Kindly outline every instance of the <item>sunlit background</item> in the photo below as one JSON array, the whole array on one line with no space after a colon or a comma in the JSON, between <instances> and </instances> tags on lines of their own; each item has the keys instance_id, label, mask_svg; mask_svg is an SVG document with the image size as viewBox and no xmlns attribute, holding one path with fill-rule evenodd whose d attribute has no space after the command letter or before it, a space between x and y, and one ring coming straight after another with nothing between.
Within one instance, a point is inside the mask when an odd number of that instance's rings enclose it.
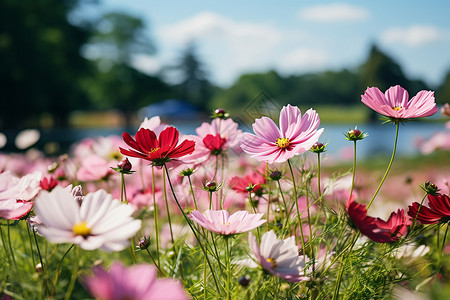
<instances>
[{"instance_id":1,"label":"sunlit background","mask_svg":"<svg viewBox=\"0 0 450 300\"><path fill-rule=\"evenodd\" d=\"M3 108L0 113L1 142L6 150L22 150L28 147L13 142L22 129L38 129L37 146L50 154L61 152L71 143L87 136L119 134L125 129L136 128L145 116L160 115L164 121L177 125L185 133L191 133L218 107L225 108L247 130L255 117L278 114L279 107L288 103L299 106L303 111L311 107L319 112L325 131L323 138L335 152L345 151L342 132L357 126L368 131L374 142L366 144L365 153L390 150L391 145L383 145L384 135L394 135L389 125L381 131L373 124L380 124L379 118L360 102L360 96L367 86L376 86L383 90L399 83L413 95L422 89L435 90L436 101L440 107L450 99L450 26L448 1L347 1L343 2L321 1L129 1L119 0L23 1L5 0L0 3L0 70ZM437 114L433 122L417 123L404 129L402 154L413 154L420 151L420 144L436 133L445 129L443 117Z\"/></svg>"}]
</instances>

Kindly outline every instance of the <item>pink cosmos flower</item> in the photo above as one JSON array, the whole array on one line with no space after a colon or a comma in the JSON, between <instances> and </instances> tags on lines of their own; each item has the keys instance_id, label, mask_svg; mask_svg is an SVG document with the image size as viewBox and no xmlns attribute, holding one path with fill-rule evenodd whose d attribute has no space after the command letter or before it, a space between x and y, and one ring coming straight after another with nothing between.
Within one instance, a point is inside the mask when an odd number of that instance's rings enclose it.
<instances>
[{"instance_id":1,"label":"pink cosmos flower","mask_svg":"<svg viewBox=\"0 0 450 300\"><path fill-rule=\"evenodd\" d=\"M109 175L114 173L107 161L101 157L97 155L91 155L82 159L82 164L81 168L77 172L77 179L82 182L91 181L95 181L100 180L105 178Z\"/></svg>"},{"instance_id":2,"label":"pink cosmos flower","mask_svg":"<svg viewBox=\"0 0 450 300\"><path fill-rule=\"evenodd\" d=\"M181 285L178 281L171 279L156 279L156 268L148 264L139 264L126 268L119 262L114 262L109 272L98 266L93 268L93 276L83 278L84 282L91 295L97 299L112 300L130 299L131 300L155 299L162 300L183 300L188 298Z\"/></svg>"},{"instance_id":3,"label":"pink cosmos flower","mask_svg":"<svg viewBox=\"0 0 450 300\"><path fill-rule=\"evenodd\" d=\"M28 214L33 205L32 199L37 195L40 190L39 182L42 176L41 172L37 172L26 175L19 179L19 178L13 175L8 171L0 174L0 218L15 220L18 220Z\"/></svg>"},{"instance_id":4,"label":"pink cosmos flower","mask_svg":"<svg viewBox=\"0 0 450 300\"><path fill-rule=\"evenodd\" d=\"M379 218L374 218L367 215L367 209L365 205L357 203L352 199L355 197L351 197L346 204L346 209L350 218L362 234L366 235L367 237L376 242L383 243L395 241L406 235L409 225L411 225L411 221L407 218L403 209L400 209L396 212L392 212L387 221L385 221Z\"/></svg>"},{"instance_id":5,"label":"pink cosmos flower","mask_svg":"<svg viewBox=\"0 0 450 300\"><path fill-rule=\"evenodd\" d=\"M192 154L183 160L187 163L192 163L199 164L217 156L222 154L229 149L237 145L242 136L242 131L238 129L238 124L231 119L220 119L216 118L210 123L205 122L199 127L196 130L197 135L189 135L184 137L196 141L196 148Z\"/></svg>"},{"instance_id":6,"label":"pink cosmos flower","mask_svg":"<svg viewBox=\"0 0 450 300\"><path fill-rule=\"evenodd\" d=\"M295 242L295 237L292 236L284 240L279 240L273 230L267 232L262 236L260 245L258 245L256 238L251 232L249 235L249 246L261 266L271 274L291 282L297 282L307 280L310 278L304 276L305 261L303 256L299 256L298 248Z\"/></svg>"},{"instance_id":7,"label":"pink cosmos flower","mask_svg":"<svg viewBox=\"0 0 450 300\"><path fill-rule=\"evenodd\" d=\"M216 211L208 210L205 211L206 217L198 211L194 209L191 213L189 217L195 222L207 229L213 232L224 235L228 235L240 233L252 230L258 227L267 221L265 220L261 220L263 213L254 214L250 214L246 211L239 211L231 215L227 211L223 210Z\"/></svg>"},{"instance_id":8,"label":"pink cosmos flower","mask_svg":"<svg viewBox=\"0 0 450 300\"><path fill-rule=\"evenodd\" d=\"M241 143L241 148L253 157L260 161L271 163L279 163L284 162L296 155L309 151L313 144L317 142L324 129L318 129L320 122L319 117L315 110L309 109L302 118L300 108L289 105L283 107L280 113L279 124L279 129L272 120L266 117L260 119L256 119L253 125L253 130L255 134L244 133Z\"/></svg>"},{"instance_id":9,"label":"pink cosmos flower","mask_svg":"<svg viewBox=\"0 0 450 300\"><path fill-rule=\"evenodd\" d=\"M361 101L369 107L382 115L395 119L404 119L424 117L431 116L439 110L435 103L434 92L422 90L417 93L413 98L409 100L409 96L407 91L399 85L390 87L384 94L377 88L373 87L367 88L365 92L361 97Z\"/></svg>"}]
</instances>

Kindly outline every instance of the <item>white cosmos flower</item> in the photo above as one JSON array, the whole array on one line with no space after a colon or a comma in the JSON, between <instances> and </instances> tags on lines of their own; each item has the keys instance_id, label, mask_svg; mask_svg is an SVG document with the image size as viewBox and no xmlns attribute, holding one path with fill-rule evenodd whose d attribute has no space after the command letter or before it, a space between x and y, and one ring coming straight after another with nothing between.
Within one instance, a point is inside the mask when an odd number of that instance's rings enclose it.
<instances>
[{"instance_id":1,"label":"white cosmos flower","mask_svg":"<svg viewBox=\"0 0 450 300\"><path fill-rule=\"evenodd\" d=\"M310 279L304 276L305 261L303 256L299 256L298 248L295 242L295 237L292 236L284 240L279 240L276 236L273 230L267 232L262 236L260 245L257 244L256 238L251 232L249 235L249 244L251 249L260 265L271 274L291 282L297 282Z\"/></svg>"},{"instance_id":2,"label":"white cosmos flower","mask_svg":"<svg viewBox=\"0 0 450 300\"><path fill-rule=\"evenodd\" d=\"M129 239L141 228L141 221L135 219L131 216L135 209L132 205L123 204L118 200L113 200L111 195L102 190L92 193L87 194L80 205L76 197L72 194L71 189L64 188L57 186L50 193L46 191L41 191L34 204L34 211L43 224L38 226L38 232L44 236L50 241L56 243L62 243L66 242L79 245L83 249L88 250L101 249L105 251L118 251L122 250L129 245Z\"/></svg>"}]
</instances>

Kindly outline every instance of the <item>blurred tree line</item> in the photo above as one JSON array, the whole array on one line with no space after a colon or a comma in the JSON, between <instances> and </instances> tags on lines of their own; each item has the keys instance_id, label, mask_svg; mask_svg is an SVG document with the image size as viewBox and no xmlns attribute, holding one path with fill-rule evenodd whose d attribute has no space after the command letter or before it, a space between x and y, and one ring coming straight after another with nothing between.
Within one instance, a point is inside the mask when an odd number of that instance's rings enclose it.
<instances>
[{"instance_id":1,"label":"blurred tree line","mask_svg":"<svg viewBox=\"0 0 450 300\"><path fill-rule=\"evenodd\" d=\"M0 128L49 127L66 127L69 114L76 110L101 110L114 108L122 111L129 121L134 113L142 107L165 99L176 98L188 101L202 110L209 111L217 107L238 111L250 102L262 91L274 97L279 104L309 105L332 104L351 105L359 102L361 93L368 86L377 86L383 90L394 84L401 84L413 94L422 89L430 89L423 81L408 79L394 60L373 46L365 63L355 70L330 71L316 74L294 75L284 77L273 71L260 74L243 74L230 88L219 88L208 81L208 74L193 44L187 45L173 65L165 67L158 75L148 75L133 68L133 58L137 55L154 55L157 49L149 35L147 25L140 18L120 12L113 12L91 19L70 18L80 6L93 2L88 0L1 0L0 5L0 74L1 102L5 104L0 112ZM450 99L450 71L437 90L436 99L442 103ZM170 84L164 78L168 76L174 77Z\"/></svg>"}]
</instances>

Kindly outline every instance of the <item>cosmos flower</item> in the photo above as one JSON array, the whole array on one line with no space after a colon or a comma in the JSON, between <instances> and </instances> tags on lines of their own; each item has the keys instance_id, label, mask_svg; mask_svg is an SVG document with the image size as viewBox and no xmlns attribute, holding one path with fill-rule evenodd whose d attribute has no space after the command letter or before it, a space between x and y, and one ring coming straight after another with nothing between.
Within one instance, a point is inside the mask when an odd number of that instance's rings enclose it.
<instances>
[{"instance_id":1,"label":"cosmos flower","mask_svg":"<svg viewBox=\"0 0 450 300\"><path fill-rule=\"evenodd\" d=\"M127 156L135 157L151 161L156 166L161 166L173 159L176 159L192 153L195 148L195 141L184 140L179 144L179 131L173 127L168 127L162 131L157 139L155 132L145 128L141 128L136 134L134 140L128 133L124 132L122 136L125 143L132 149L125 150L127 149L119 148L121 153Z\"/></svg>"},{"instance_id":2,"label":"cosmos flower","mask_svg":"<svg viewBox=\"0 0 450 300\"><path fill-rule=\"evenodd\" d=\"M222 155L229 149L237 145L242 135L242 131L238 129L238 124L231 119L215 119L210 123L204 122L201 126L196 129L197 135L190 135L185 137L196 142L196 150L188 157L184 161L189 163L200 164L212 158L216 158L217 156Z\"/></svg>"},{"instance_id":3,"label":"cosmos flower","mask_svg":"<svg viewBox=\"0 0 450 300\"><path fill-rule=\"evenodd\" d=\"M224 235L228 235L240 233L252 230L258 227L267 221L265 220L261 220L263 213L254 214L250 214L246 211L239 211L231 215L227 211L223 210L216 211L210 210L205 210L206 217L198 211L194 209L191 213L189 217L195 222L207 229L213 232Z\"/></svg>"},{"instance_id":4,"label":"cosmos flower","mask_svg":"<svg viewBox=\"0 0 450 300\"><path fill-rule=\"evenodd\" d=\"M433 195L429 194L427 195L428 201L428 207L424 205L420 207L420 203L416 202L409 206L408 214L413 221L415 219L419 222L423 224L434 224L443 221L448 221L450 218L450 199L448 195L443 194L439 194Z\"/></svg>"},{"instance_id":5,"label":"cosmos flower","mask_svg":"<svg viewBox=\"0 0 450 300\"><path fill-rule=\"evenodd\" d=\"M251 172L243 177L239 176L236 176L232 177L229 184L230 188L239 193L244 193L248 194L249 191L256 193L261 190L262 186L260 186L266 184L266 178L258 172L256 171L251 171Z\"/></svg>"},{"instance_id":6,"label":"cosmos flower","mask_svg":"<svg viewBox=\"0 0 450 300\"><path fill-rule=\"evenodd\" d=\"M57 186L50 193L46 191L42 191L35 201L34 210L36 214L44 225L38 225L38 231L50 241L56 243L62 243L66 242L70 243L77 244L83 249L88 250L101 249L107 251L118 251L122 250L129 245L129 239L141 228L141 221L133 218L134 207L130 205L121 204L119 200L113 200L111 195L107 194L104 190L99 190L94 193L90 193L85 196L81 203L78 202L79 198L73 194L72 187L64 188Z\"/></svg>"},{"instance_id":7,"label":"cosmos flower","mask_svg":"<svg viewBox=\"0 0 450 300\"><path fill-rule=\"evenodd\" d=\"M251 232L249 235L249 245L256 259L263 268L271 274L291 282L298 282L310 279L304 275L305 261L305 257L299 255L299 250L295 242L295 237L292 236L284 240L279 240L272 229L272 231L267 232L262 236L260 245L258 245L256 238Z\"/></svg>"},{"instance_id":8,"label":"cosmos flower","mask_svg":"<svg viewBox=\"0 0 450 300\"><path fill-rule=\"evenodd\" d=\"M403 209L400 209L396 212L392 212L387 221L377 218L367 216L367 209L365 205L355 202L352 197L346 202L346 208L348 215L360 232L375 242L383 243L395 241L406 235L408 227L412 223L406 217Z\"/></svg>"},{"instance_id":9,"label":"cosmos flower","mask_svg":"<svg viewBox=\"0 0 450 300\"><path fill-rule=\"evenodd\" d=\"M318 140L324 129L318 129L320 122L319 117L315 110L309 109L302 118L300 108L289 105L282 108L280 114L279 123L280 127L278 128L274 121L267 117L263 117L260 119L256 119L253 125L253 130L255 134L244 133L241 142L241 148L247 153L259 161L271 163L280 163L309 150Z\"/></svg>"},{"instance_id":10,"label":"cosmos flower","mask_svg":"<svg viewBox=\"0 0 450 300\"><path fill-rule=\"evenodd\" d=\"M84 282L91 295L97 299L110 300L120 300L124 299L137 300L149 299L168 300L183 300L188 298L181 285L178 281L171 279L160 279L156 278L156 268L148 264L139 264L126 268L119 262L115 261L108 272L99 266L93 267L93 275L84 278Z\"/></svg>"},{"instance_id":11,"label":"cosmos flower","mask_svg":"<svg viewBox=\"0 0 450 300\"><path fill-rule=\"evenodd\" d=\"M41 189L39 183L41 179L42 175L40 172L36 172L26 175L21 178L14 176L9 170L0 174L0 218L14 220L18 220L27 215L33 205L32 199L36 196Z\"/></svg>"},{"instance_id":12,"label":"cosmos flower","mask_svg":"<svg viewBox=\"0 0 450 300\"><path fill-rule=\"evenodd\" d=\"M365 92L361 97L362 102L372 109L381 114L396 120L431 116L439 110L435 103L434 92L422 90L417 93L414 97L409 100L409 96L407 91L399 85L390 87L384 94L377 88L373 87L367 88Z\"/></svg>"}]
</instances>

